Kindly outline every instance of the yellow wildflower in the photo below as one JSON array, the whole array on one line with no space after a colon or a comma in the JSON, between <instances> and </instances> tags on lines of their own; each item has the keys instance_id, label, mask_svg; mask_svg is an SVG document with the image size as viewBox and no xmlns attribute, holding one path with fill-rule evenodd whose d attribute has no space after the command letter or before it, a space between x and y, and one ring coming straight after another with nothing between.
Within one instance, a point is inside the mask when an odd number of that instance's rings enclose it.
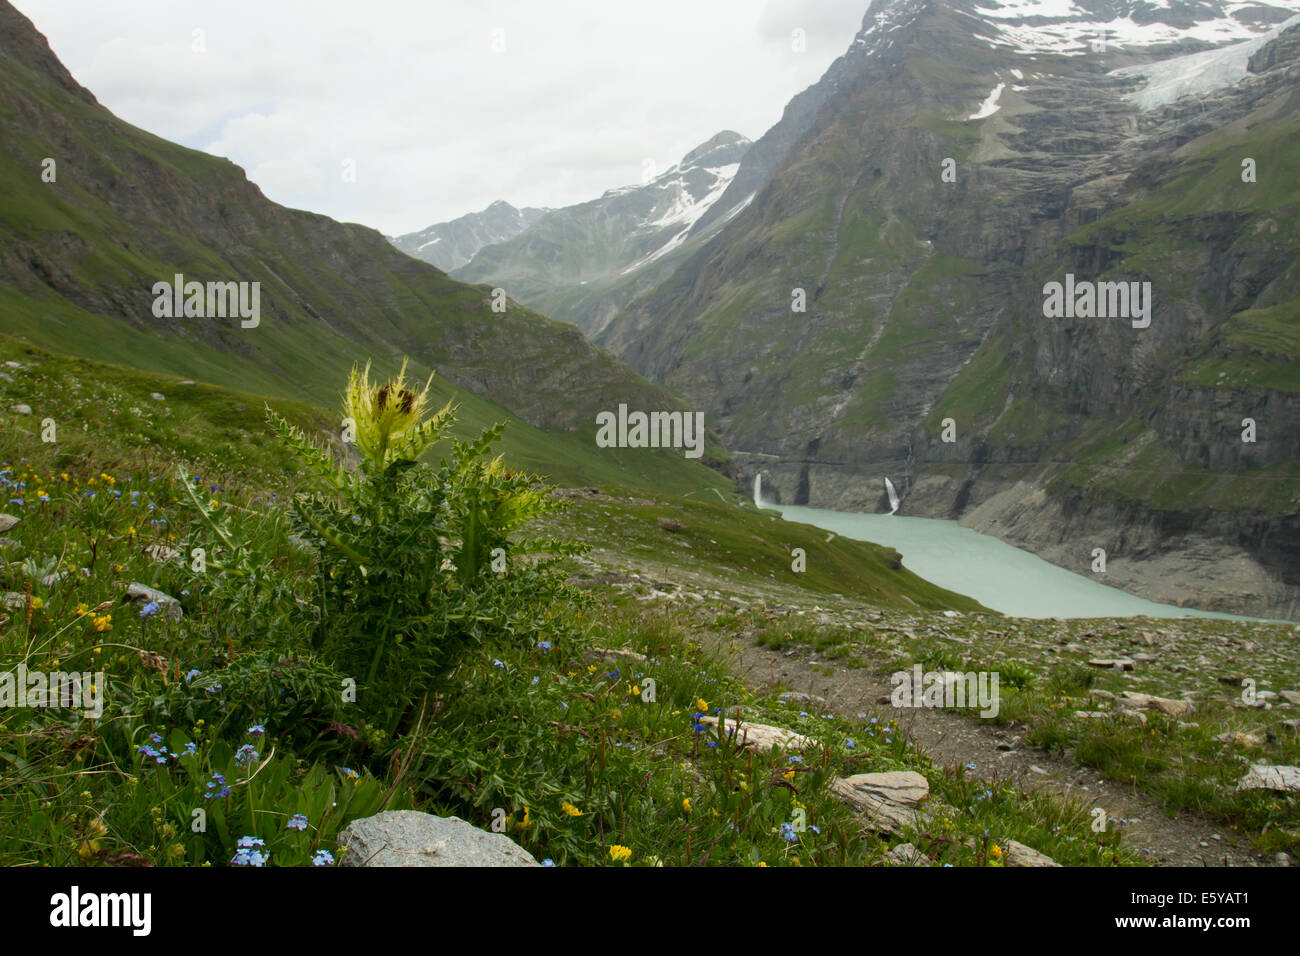
<instances>
[{"instance_id":1,"label":"yellow wildflower","mask_svg":"<svg viewBox=\"0 0 1300 956\"><path fill-rule=\"evenodd\" d=\"M38 597L33 597L31 600L31 605L33 609L38 609L42 607L44 602L42 598Z\"/></svg>"},{"instance_id":2,"label":"yellow wildflower","mask_svg":"<svg viewBox=\"0 0 1300 956\"><path fill-rule=\"evenodd\" d=\"M709 710L707 702L701 698L697 700L697 705L699 711L705 711Z\"/></svg>"},{"instance_id":3,"label":"yellow wildflower","mask_svg":"<svg viewBox=\"0 0 1300 956\"><path fill-rule=\"evenodd\" d=\"M692 812L691 802L689 797L687 797L682 799L682 804L684 811L688 814Z\"/></svg>"},{"instance_id":4,"label":"yellow wildflower","mask_svg":"<svg viewBox=\"0 0 1300 956\"><path fill-rule=\"evenodd\" d=\"M630 860L633 852L627 847L615 844L610 846L609 853L613 862L620 862Z\"/></svg>"},{"instance_id":5,"label":"yellow wildflower","mask_svg":"<svg viewBox=\"0 0 1300 956\"><path fill-rule=\"evenodd\" d=\"M570 817L579 817L583 815L583 812L573 805L567 802L563 802L561 805L561 810Z\"/></svg>"},{"instance_id":6,"label":"yellow wildflower","mask_svg":"<svg viewBox=\"0 0 1300 956\"><path fill-rule=\"evenodd\" d=\"M1003 851L997 844L993 844L990 848L989 853L990 857L995 860L1000 860L1003 855Z\"/></svg>"}]
</instances>

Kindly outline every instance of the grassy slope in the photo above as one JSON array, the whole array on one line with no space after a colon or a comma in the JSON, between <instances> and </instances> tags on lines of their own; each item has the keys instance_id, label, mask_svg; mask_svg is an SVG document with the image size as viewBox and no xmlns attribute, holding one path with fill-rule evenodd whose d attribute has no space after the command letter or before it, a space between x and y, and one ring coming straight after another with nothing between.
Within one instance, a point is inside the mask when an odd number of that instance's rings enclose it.
<instances>
[{"instance_id":1,"label":"grassy slope","mask_svg":"<svg viewBox=\"0 0 1300 956\"><path fill-rule=\"evenodd\" d=\"M93 726L61 712L11 707L0 716L0 860L10 864L225 865L239 833L265 836L274 862L302 861L331 842L347 820L374 812L384 791L400 795L389 806L453 813L487 829L498 806L508 813L509 833L531 852L564 863L611 863L610 845L628 846L633 865L879 865L890 845L909 839L954 865L996 865L1005 839L1028 841L1070 865L1133 862L1117 835L1089 838L1087 811L997 784L988 792L911 750L893 722L799 714L758 689L743 686L693 645L690 616L607 607L588 614L561 608L551 654L530 646L487 648L470 656L458 675L463 689L439 716L442 760L468 759L480 775L476 788L460 786L461 771L425 766L426 784L411 790L389 779L352 781L332 765L298 772L285 727L267 719L255 814L242 800L248 771L228 764L247 719L199 724L176 710L159 725L156 700L206 694L174 676L194 667L207 689L234 681L228 662L255 659L265 637L241 608L212 606L204 579L146 557L146 544L187 548L206 527L189 513L173 469L184 458L221 503L213 503L234 535L284 535L278 515L295 478L289 458L266 438L255 398L211 387L181 388L145 373L35 354L9 340L0 349L14 392L58 416L59 442L41 443L34 418L6 414L0 431L0 460L28 502L6 506L22 519L8 534L5 591L30 582L17 559L60 557L71 573L58 584L34 583L31 607L8 607L0 617L0 666L100 667L108 676L110 702L141 694L152 717L119 715ZM890 552L854 541L820 548L821 531L791 525L774 532L771 517L689 499L634 499L616 491L567 519L592 530L604 544L664 537L654 517L672 514L684 527L667 533L715 553L697 556L737 580L760 577L791 543L809 547L809 577L789 582L813 600L826 588L866 603L946 605L945 596L894 567ZM923 835L907 832L885 841L865 832L827 789L835 776L883 769L916 769L934 788L934 816ZM753 717L795 727L815 740L794 764L784 752L751 755L691 733L692 709L722 709L735 703ZM119 598L128 580L146 581L182 597L182 621L144 620ZM265 569L268 581L304 594L312 573L309 559L280 541L279 558ZM191 832L189 813L210 774L220 766L237 792L227 802L206 802L212 825L205 835ZM199 755L156 767L135 749L157 731L178 754L186 739L198 741ZM590 641L649 653L644 663L588 664ZM305 405L276 401L279 409L308 428L329 427L331 416ZM113 628L97 633L75 609L107 601ZM627 689L640 672L655 677L659 698L646 702ZM810 827L791 840L778 831L800 808ZM312 826L300 835L282 825L288 813L306 814ZM157 403L146 396L155 387L184 396ZM91 489L108 510L92 521Z\"/></svg>"},{"instance_id":2,"label":"grassy slope","mask_svg":"<svg viewBox=\"0 0 1300 956\"><path fill-rule=\"evenodd\" d=\"M118 407L102 422L143 446L162 445L181 454L198 453L208 441L229 441L231 435L239 434L241 453L252 453L257 467L270 473L287 465L280 457L266 461L257 456L271 448L263 434L263 406L267 403L314 435L337 434L341 424L323 409L303 402L236 391L205 383L181 387L179 376L165 376L101 362L57 355L7 336L0 336L0 360L20 362L24 370L10 370L14 383L0 382L0 398L5 408L21 402L34 408L32 419L14 418L36 431L44 417L53 417L58 428L67 428L66 407L61 395L77 390L79 382L95 383L134 403L127 408ZM460 404L454 434L465 439L500 421L510 423L497 447L511 468L539 473L562 485L624 484L668 494L731 493L730 483L715 471L646 449L601 449L588 439L565 431L537 429L484 397L454 387L435 376L432 402L436 407L450 399ZM148 398L152 392L164 394L165 403ZM159 412L174 427L157 424ZM142 409L141 415L132 415L129 407ZM34 389L33 379L43 383Z\"/></svg>"},{"instance_id":3,"label":"grassy slope","mask_svg":"<svg viewBox=\"0 0 1300 956\"><path fill-rule=\"evenodd\" d=\"M0 58L0 180L13 185L0 194L0 329L48 349L265 395L331 406L352 363L371 358L385 372L409 354L416 375L440 370L439 393L463 402L467 424L476 425L512 416L546 428L509 439L520 462L572 481L647 484L675 491L722 485L716 474L677 453L653 451L592 454L595 412L625 402L634 409L682 408L681 402L586 342L576 330L510 303L506 313L493 312L488 290L459 283L393 249L377 232L270 204L235 164L181 147L120 122L74 84L34 32L27 36L10 11L0 11L18 37L0 35L0 46L23 43L22 54ZM242 330L237 319L157 319L151 315L153 283L179 272L198 280L261 282L261 325ZM44 156L58 160L56 182L40 181ZM711 439L705 461L723 463L727 453Z\"/></svg>"}]
</instances>

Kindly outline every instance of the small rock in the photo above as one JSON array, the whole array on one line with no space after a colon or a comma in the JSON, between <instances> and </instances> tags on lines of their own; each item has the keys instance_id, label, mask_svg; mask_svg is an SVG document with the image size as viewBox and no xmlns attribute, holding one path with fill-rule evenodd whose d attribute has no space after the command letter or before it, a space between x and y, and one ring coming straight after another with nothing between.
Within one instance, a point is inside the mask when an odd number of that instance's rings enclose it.
<instances>
[{"instance_id":1,"label":"small rock","mask_svg":"<svg viewBox=\"0 0 1300 956\"><path fill-rule=\"evenodd\" d=\"M11 410L17 414L26 415L32 415L32 409L30 405L20 403L11 406Z\"/></svg>"},{"instance_id":2,"label":"small rock","mask_svg":"<svg viewBox=\"0 0 1300 956\"><path fill-rule=\"evenodd\" d=\"M1289 854L1283 851L1278 851L1275 855L1275 864L1278 866L1288 867L1292 865L1292 859Z\"/></svg>"},{"instance_id":3,"label":"small rock","mask_svg":"<svg viewBox=\"0 0 1300 956\"><path fill-rule=\"evenodd\" d=\"M344 850L339 865L349 867L526 867L539 865L534 857L505 835L483 830L454 816L440 817L416 811L383 811L373 816L353 821L340 836L340 845Z\"/></svg>"},{"instance_id":4,"label":"small rock","mask_svg":"<svg viewBox=\"0 0 1300 956\"><path fill-rule=\"evenodd\" d=\"M787 729L759 723L741 722L738 726L736 720L727 718L726 727L729 737L739 725L739 735L742 746L765 752L779 746L785 749L800 749L815 743L812 739ZM701 718L700 723L709 726L717 726L718 718L712 716Z\"/></svg>"},{"instance_id":5,"label":"small rock","mask_svg":"<svg viewBox=\"0 0 1300 956\"><path fill-rule=\"evenodd\" d=\"M885 854L885 859L894 865L915 866L930 866L933 862L929 857L922 853L912 843L905 843L893 848Z\"/></svg>"},{"instance_id":6,"label":"small rock","mask_svg":"<svg viewBox=\"0 0 1300 956\"><path fill-rule=\"evenodd\" d=\"M196 383L192 380L182 380L176 384L183 387L194 386Z\"/></svg>"},{"instance_id":7,"label":"small rock","mask_svg":"<svg viewBox=\"0 0 1300 956\"><path fill-rule=\"evenodd\" d=\"M1284 701L1293 705L1300 705L1300 691L1286 690L1279 692L1279 697Z\"/></svg>"},{"instance_id":8,"label":"small rock","mask_svg":"<svg viewBox=\"0 0 1300 956\"><path fill-rule=\"evenodd\" d=\"M163 592L133 581L129 586L124 601L134 601L142 606L150 602L155 602L159 605L163 615L166 619L174 621L179 620L183 617L183 611L179 601Z\"/></svg>"},{"instance_id":9,"label":"small rock","mask_svg":"<svg viewBox=\"0 0 1300 956\"><path fill-rule=\"evenodd\" d=\"M150 398L156 401L165 401L165 397L162 393L156 392L150 392Z\"/></svg>"},{"instance_id":10,"label":"small rock","mask_svg":"<svg viewBox=\"0 0 1300 956\"><path fill-rule=\"evenodd\" d=\"M1251 765L1250 771L1237 784L1237 790L1265 789L1289 792L1300 792L1300 767L1288 766L1278 766L1263 764Z\"/></svg>"},{"instance_id":11,"label":"small rock","mask_svg":"<svg viewBox=\"0 0 1300 956\"><path fill-rule=\"evenodd\" d=\"M1107 658L1103 659L1089 659L1088 665L1105 668L1113 668L1125 671L1130 671L1134 669L1134 660L1130 658L1116 658L1114 659Z\"/></svg>"},{"instance_id":12,"label":"small rock","mask_svg":"<svg viewBox=\"0 0 1300 956\"><path fill-rule=\"evenodd\" d=\"M1006 840L1005 855L1005 865L1011 867L1060 867L1058 863L1051 858L1026 845L1014 840Z\"/></svg>"},{"instance_id":13,"label":"small rock","mask_svg":"<svg viewBox=\"0 0 1300 956\"><path fill-rule=\"evenodd\" d=\"M680 532L684 530L684 526L678 521L669 517L659 517L658 522L659 526L664 530L670 532Z\"/></svg>"},{"instance_id":14,"label":"small rock","mask_svg":"<svg viewBox=\"0 0 1300 956\"><path fill-rule=\"evenodd\" d=\"M1256 735L1242 732L1225 732L1213 737L1215 741L1223 743L1229 743L1249 749L1261 746L1264 742L1263 738Z\"/></svg>"},{"instance_id":15,"label":"small rock","mask_svg":"<svg viewBox=\"0 0 1300 956\"><path fill-rule=\"evenodd\" d=\"M609 649L597 647L591 647L589 656L593 659L604 659L610 657L621 657L641 661L646 661L646 655L627 649Z\"/></svg>"},{"instance_id":16,"label":"small rock","mask_svg":"<svg viewBox=\"0 0 1300 956\"><path fill-rule=\"evenodd\" d=\"M1120 695L1122 701L1145 709L1158 711L1172 717L1179 718L1190 716L1195 708L1191 701L1162 698L1136 692L1126 691Z\"/></svg>"},{"instance_id":17,"label":"small rock","mask_svg":"<svg viewBox=\"0 0 1300 956\"><path fill-rule=\"evenodd\" d=\"M6 361L5 364L6 367L14 369L22 368L21 364L15 361Z\"/></svg>"},{"instance_id":18,"label":"small rock","mask_svg":"<svg viewBox=\"0 0 1300 956\"><path fill-rule=\"evenodd\" d=\"M929 796L929 785L924 776L913 771L893 771L889 772L861 774L833 780L830 791L858 812L861 821L866 828L887 835L893 834L905 827L916 826L924 816L917 806Z\"/></svg>"},{"instance_id":19,"label":"small rock","mask_svg":"<svg viewBox=\"0 0 1300 956\"><path fill-rule=\"evenodd\" d=\"M21 519L7 513L0 513L0 534L6 533L20 523Z\"/></svg>"}]
</instances>

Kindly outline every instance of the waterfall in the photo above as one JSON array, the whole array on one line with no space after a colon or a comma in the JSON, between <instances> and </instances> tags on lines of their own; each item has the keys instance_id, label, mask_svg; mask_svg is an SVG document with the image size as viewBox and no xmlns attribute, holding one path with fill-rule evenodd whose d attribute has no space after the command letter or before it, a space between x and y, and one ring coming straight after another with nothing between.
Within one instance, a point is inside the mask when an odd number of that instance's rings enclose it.
<instances>
[{"instance_id":1,"label":"waterfall","mask_svg":"<svg viewBox=\"0 0 1300 956\"><path fill-rule=\"evenodd\" d=\"M754 490L753 495L755 506L761 508L761 473L756 473L754 480Z\"/></svg>"},{"instance_id":2,"label":"waterfall","mask_svg":"<svg viewBox=\"0 0 1300 956\"><path fill-rule=\"evenodd\" d=\"M884 481L891 508L890 515L896 514L901 502L895 487L889 478L885 477Z\"/></svg>"}]
</instances>

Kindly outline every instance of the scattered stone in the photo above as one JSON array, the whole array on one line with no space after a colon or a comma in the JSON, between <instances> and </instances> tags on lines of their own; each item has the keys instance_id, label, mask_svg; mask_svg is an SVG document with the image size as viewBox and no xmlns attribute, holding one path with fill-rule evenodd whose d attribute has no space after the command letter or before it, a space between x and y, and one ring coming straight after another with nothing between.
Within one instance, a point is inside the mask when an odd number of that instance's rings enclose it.
<instances>
[{"instance_id":1,"label":"scattered stone","mask_svg":"<svg viewBox=\"0 0 1300 956\"><path fill-rule=\"evenodd\" d=\"M646 661L646 655L627 649L610 649L595 647L591 647L589 654L594 659L605 659L609 657L621 657L641 661Z\"/></svg>"},{"instance_id":2,"label":"scattered stone","mask_svg":"<svg viewBox=\"0 0 1300 956\"><path fill-rule=\"evenodd\" d=\"M1264 764L1251 765L1250 771L1237 784L1237 790L1265 789L1289 792L1300 792L1300 767L1290 766L1276 766Z\"/></svg>"},{"instance_id":3,"label":"scattered stone","mask_svg":"<svg viewBox=\"0 0 1300 956\"><path fill-rule=\"evenodd\" d=\"M22 368L21 363L14 361L10 360L5 362L5 366L9 368L15 369Z\"/></svg>"},{"instance_id":4,"label":"scattered stone","mask_svg":"<svg viewBox=\"0 0 1300 956\"><path fill-rule=\"evenodd\" d=\"M904 843L893 848L885 854L885 859L894 865L913 866L931 866L934 862L911 843Z\"/></svg>"},{"instance_id":5,"label":"scattered stone","mask_svg":"<svg viewBox=\"0 0 1300 956\"><path fill-rule=\"evenodd\" d=\"M684 526L680 522L667 516L658 518L658 524L663 530L674 533L684 531Z\"/></svg>"},{"instance_id":6,"label":"scattered stone","mask_svg":"<svg viewBox=\"0 0 1300 956\"><path fill-rule=\"evenodd\" d=\"M1242 732L1224 732L1214 737L1215 742L1230 743L1248 749L1259 747L1264 743L1264 739L1256 735Z\"/></svg>"},{"instance_id":7,"label":"scattered stone","mask_svg":"<svg viewBox=\"0 0 1300 956\"><path fill-rule=\"evenodd\" d=\"M124 601L134 601L142 606L150 602L156 602L165 618L173 621L180 620L183 616L183 611L179 601L163 592L133 581L129 586Z\"/></svg>"},{"instance_id":8,"label":"scattered stone","mask_svg":"<svg viewBox=\"0 0 1300 956\"><path fill-rule=\"evenodd\" d=\"M16 413L22 415L32 415L32 409L30 405L20 403L11 406L11 410Z\"/></svg>"},{"instance_id":9,"label":"scattered stone","mask_svg":"<svg viewBox=\"0 0 1300 956\"><path fill-rule=\"evenodd\" d=\"M441 817L416 811L383 811L351 823L340 836L341 856L339 865L350 867L517 867L540 866L535 858L507 836L483 830L456 817Z\"/></svg>"},{"instance_id":10,"label":"scattered stone","mask_svg":"<svg viewBox=\"0 0 1300 956\"><path fill-rule=\"evenodd\" d=\"M763 752L769 751L777 745L787 750L798 749L817 743L812 739L787 729L759 723L741 722L738 731L741 745ZM737 730L737 720L727 718L726 727L729 736ZM709 716L700 719L702 725L717 726L718 718Z\"/></svg>"},{"instance_id":11,"label":"scattered stone","mask_svg":"<svg viewBox=\"0 0 1300 956\"><path fill-rule=\"evenodd\" d=\"M1134 660L1130 658L1106 658L1102 659L1089 659L1088 665L1105 668L1112 668L1125 671L1130 671L1134 669Z\"/></svg>"},{"instance_id":12,"label":"scattered stone","mask_svg":"<svg viewBox=\"0 0 1300 956\"><path fill-rule=\"evenodd\" d=\"M1294 705L1300 705L1300 691L1285 690L1278 693L1280 698L1287 703Z\"/></svg>"},{"instance_id":13,"label":"scattered stone","mask_svg":"<svg viewBox=\"0 0 1300 956\"><path fill-rule=\"evenodd\" d=\"M156 392L150 392L150 398L156 401L165 401L165 397L162 393Z\"/></svg>"},{"instance_id":14,"label":"scattered stone","mask_svg":"<svg viewBox=\"0 0 1300 956\"><path fill-rule=\"evenodd\" d=\"M0 513L0 534L6 533L20 523L21 519L7 513Z\"/></svg>"},{"instance_id":15,"label":"scattered stone","mask_svg":"<svg viewBox=\"0 0 1300 956\"><path fill-rule=\"evenodd\" d=\"M183 387L194 386L196 383L192 380L183 380L179 382L178 381L177 385Z\"/></svg>"},{"instance_id":16,"label":"scattered stone","mask_svg":"<svg viewBox=\"0 0 1300 956\"><path fill-rule=\"evenodd\" d=\"M1005 865L1011 867L1060 867L1058 863L1051 858L1026 845L1014 840L1005 840Z\"/></svg>"},{"instance_id":17,"label":"scattered stone","mask_svg":"<svg viewBox=\"0 0 1300 956\"><path fill-rule=\"evenodd\" d=\"M8 537L0 537L0 550L6 550L11 548L20 547L20 543Z\"/></svg>"},{"instance_id":18,"label":"scattered stone","mask_svg":"<svg viewBox=\"0 0 1300 956\"><path fill-rule=\"evenodd\" d=\"M892 835L905 827L915 827L926 815L917 806L929 796L929 784L925 777L915 771L892 771L890 772L861 774L834 780L830 791L859 813L860 820L866 828L881 834Z\"/></svg>"},{"instance_id":19,"label":"scattered stone","mask_svg":"<svg viewBox=\"0 0 1300 956\"><path fill-rule=\"evenodd\" d=\"M828 703L824 697L799 692L787 691L779 694L778 697L783 700L795 700L815 702L821 704Z\"/></svg>"},{"instance_id":20,"label":"scattered stone","mask_svg":"<svg viewBox=\"0 0 1300 956\"><path fill-rule=\"evenodd\" d=\"M1193 702L1186 700L1175 700L1129 691L1121 692L1120 697L1122 701L1145 709L1158 711L1172 717L1179 718L1190 716L1194 709Z\"/></svg>"},{"instance_id":21,"label":"scattered stone","mask_svg":"<svg viewBox=\"0 0 1300 956\"><path fill-rule=\"evenodd\" d=\"M1278 866L1288 867L1294 864L1289 854L1283 851L1278 851L1275 856L1275 864Z\"/></svg>"}]
</instances>

